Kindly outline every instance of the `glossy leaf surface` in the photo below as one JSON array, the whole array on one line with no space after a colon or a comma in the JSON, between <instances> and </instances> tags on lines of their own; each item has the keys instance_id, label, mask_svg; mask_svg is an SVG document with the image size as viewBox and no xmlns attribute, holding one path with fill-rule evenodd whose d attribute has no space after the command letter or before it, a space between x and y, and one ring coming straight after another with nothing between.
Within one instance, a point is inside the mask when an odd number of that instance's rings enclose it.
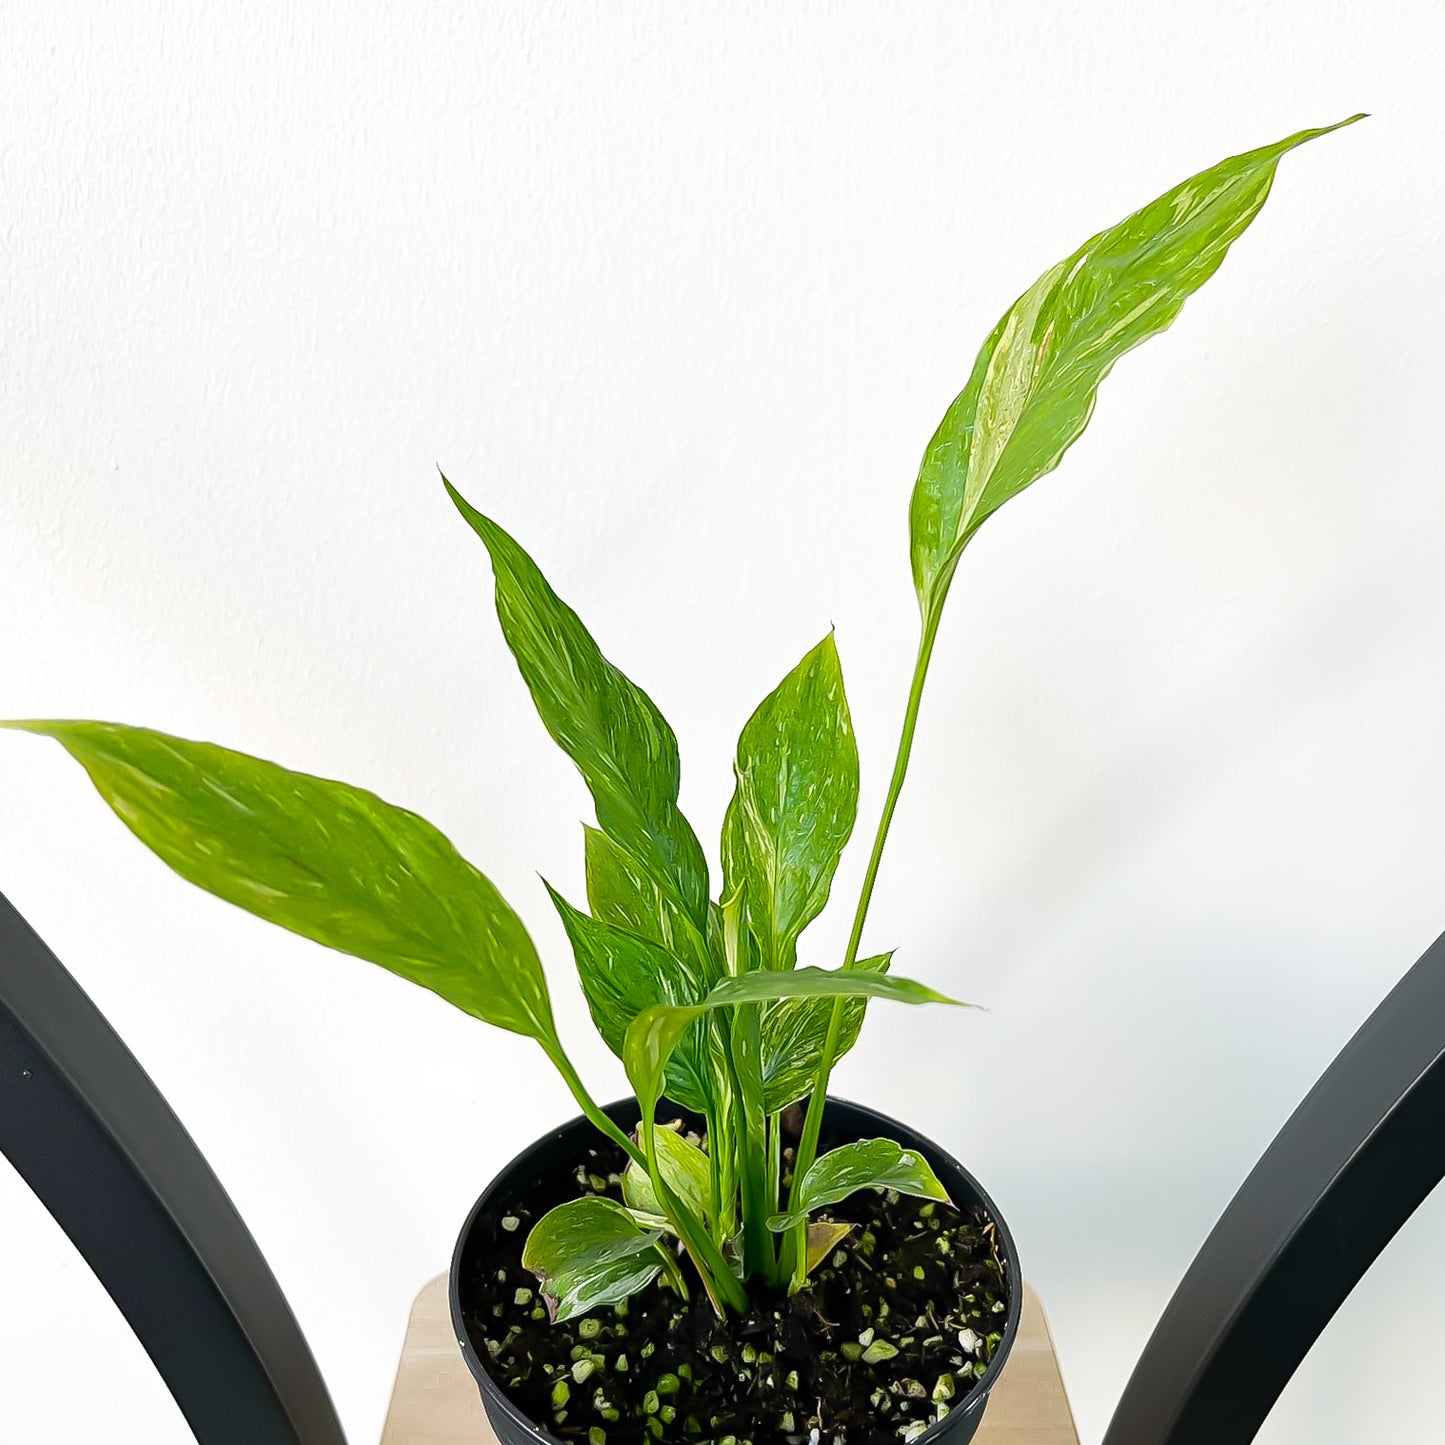
<instances>
[{"instance_id":1,"label":"glossy leaf surface","mask_svg":"<svg viewBox=\"0 0 1445 1445\"><path fill-rule=\"evenodd\" d=\"M547 885L573 948L579 978L596 1028L610 1049L621 1058L627 1027L640 1012L658 1003L687 1004L701 1001L708 988L663 947L582 913ZM687 1031L668 1064L666 1094L684 1107L704 1112L711 1099L711 1081L705 1028L700 1022Z\"/></svg>"},{"instance_id":2,"label":"glossy leaf surface","mask_svg":"<svg viewBox=\"0 0 1445 1445\"><path fill-rule=\"evenodd\" d=\"M769 1219L769 1227L780 1232L803 1220L812 1211L842 1201L860 1189L876 1186L930 1199L948 1201L946 1190L921 1155L888 1139L872 1139L839 1146L818 1158L793 1190L788 1212Z\"/></svg>"},{"instance_id":3,"label":"glossy leaf surface","mask_svg":"<svg viewBox=\"0 0 1445 1445\"><path fill-rule=\"evenodd\" d=\"M708 951L705 928L699 928L675 900L671 892L659 885L649 872L610 837L598 829L584 825L586 889L592 917L661 946L674 957L685 961L690 971L710 984L722 975Z\"/></svg>"},{"instance_id":4,"label":"glossy leaf surface","mask_svg":"<svg viewBox=\"0 0 1445 1445\"><path fill-rule=\"evenodd\" d=\"M508 533L472 506L443 478L454 504L489 549L496 581L496 607L502 630L547 730L578 767L592 794L600 827L638 860L700 927L706 925L707 867L699 843L677 807L680 767L676 737L647 694L604 657L575 612L557 596L529 555Z\"/></svg>"},{"instance_id":5,"label":"glossy leaf surface","mask_svg":"<svg viewBox=\"0 0 1445 1445\"><path fill-rule=\"evenodd\" d=\"M1005 314L983 346L964 391L954 401L926 450L909 509L914 582L926 617L940 606L963 548L988 515L1056 466L1089 421L1098 388L1120 356L1170 325L1189 296L1209 278L1266 201L1278 162L1285 153L1339 126L1300 131L1277 143L1226 160L1180 184L1118 224L1099 233L1044 274Z\"/></svg>"},{"instance_id":6,"label":"glossy leaf surface","mask_svg":"<svg viewBox=\"0 0 1445 1445\"><path fill-rule=\"evenodd\" d=\"M786 999L769 1006L761 1020L761 1070L765 1112L774 1113L807 1095L812 1088L834 1007L832 1000ZM845 998L834 1060L841 1057L855 1045L866 1013L867 998ZM892 953L861 960L852 966L856 971L886 973Z\"/></svg>"},{"instance_id":7,"label":"glossy leaf surface","mask_svg":"<svg viewBox=\"0 0 1445 1445\"><path fill-rule=\"evenodd\" d=\"M671 1128L659 1127L654 1132L658 1168L665 1183L697 1217L708 1223L711 1217L709 1160L700 1148L690 1143L677 1131ZM622 1190L625 1203L632 1209L655 1215L666 1214L647 1173L632 1161L622 1175Z\"/></svg>"},{"instance_id":8,"label":"glossy leaf surface","mask_svg":"<svg viewBox=\"0 0 1445 1445\"><path fill-rule=\"evenodd\" d=\"M229 749L111 723L45 721L6 725L54 737L81 763L102 796L131 831L183 878L253 914L329 947L369 960L440 995L462 1010L497 1026L540 1039L555 1038L548 993L538 957L524 926L490 882L429 822L362 789L311 776Z\"/></svg>"},{"instance_id":9,"label":"glossy leaf surface","mask_svg":"<svg viewBox=\"0 0 1445 1445\"><path fill-rule=\"evenodd\" d=\"M910 1004L937 1003L968 1006L916 981L885 974L808 967L786 972L758 971L721 980L699 1004L688 1006L655 1005L637 1016L627 1030L622 1055L625 1069L645 1112L655 1107L661 1092L665 1064L690 1025L707 1011L787 998L879 997Z\"/></svg>"},{"instance_id":10,"label":"glossy leaf surface","mask_svg":"<svg viewBox=\"0 0 1445 1445\"><path fill-rule=\"evenodd\" d=\"M615 1304L654 1281L663 1264L657 1246L662 1230L641 1226L620 1203L593 1194L563 1204L546 1213L533 1228L523 1249L522 1264L539 1278L545 1302L553 1319L561 1321L604 1305Z\"/></svg>"},{"instance_id":11,"label":"glossy leaf surface","mask_svg":"<svg viewBox=\"0 0 1445 1445\"><path fill-rule=\"evenodd\" d=\"M736 788L724 818L722 847L725 898L743 887L747 919L763 968L788 969L795 965L797 940L804 927L823 910L840 856L856 819L859 778L858 756L836 648L831 633L812 649L753 713L741 732L735 759Z\"/></svg>"}]
</instances>

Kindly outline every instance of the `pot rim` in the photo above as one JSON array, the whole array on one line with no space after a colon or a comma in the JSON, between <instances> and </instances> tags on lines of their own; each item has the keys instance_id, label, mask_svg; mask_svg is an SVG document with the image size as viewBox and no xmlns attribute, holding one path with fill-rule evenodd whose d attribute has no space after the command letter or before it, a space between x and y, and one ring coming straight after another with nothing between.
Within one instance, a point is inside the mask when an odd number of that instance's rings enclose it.
<instances>
[{"instance_id":1,"label":"pot rim","mask_svg":"<svg viewBox=\"0 0 1445 1445\"><path fill-rule=\"evenodd\" d=\"M1024 1285L1012 1233L989 1193L948 1151L910 1126L878 1110L829 1094L826 1103L851 1112L857 1119L882 1125L882 1132L900 1131L926 1143L939 1159L965 1181L995 1227L1002 1249L1008 1296L1000 1342L984 1374L975 1378L966 1402L957 1408L961 1416L981 1411L1004 1366L1020 1327ZM580 1113L529 1143L493 1177L469 1210L454 1247L448 1277L448 1300L453 1332L469 1370L479 1387L489 1394L489 1405L498 1408L539 1445L568 1445L528 1417L512 1402L473 1346L462 1318L459 1283L462 1258L474 1225L503 1184L539 1150L576 1126L591 1123ZM950 1415L930 1425L911 1445L935 1445L948 1427ZM606 1115L638 1111L637 1099L629 1096L601 1106Z\"/></svg>"}]
</instances>

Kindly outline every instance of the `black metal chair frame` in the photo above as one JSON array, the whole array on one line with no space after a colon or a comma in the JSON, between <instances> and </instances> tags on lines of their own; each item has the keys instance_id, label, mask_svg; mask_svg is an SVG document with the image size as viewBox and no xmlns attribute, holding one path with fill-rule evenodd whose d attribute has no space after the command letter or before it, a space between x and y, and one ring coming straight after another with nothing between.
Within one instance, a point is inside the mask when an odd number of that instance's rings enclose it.
<instances>
[{"instance_id":1,"label":"black metal chair frame","mask_svg":"<svg viewBox=\"0 0 1445 1445\"><path fill-rule=\"evenodd\" d=\"M256 1243L199 1150L159 1092L86 994L5 898L0 894L0 1147L86 1259L145 1347L202 1445L345 1445L343 1432L304 1336Z\"/></svg>"},{"instance_id":2,"label":"black metal chair frame","mask_svg":"<svg viewBox=\"0 0 1445 1445\"><path fill-rule=\"evenodd\" d=\"M106 1020L37 935L0 894L0 1147L74 1242L137 1333L202 1445L344 1445L344 1436L312 1355L259 1249L193 1141ZM1247 1445L1316 1338L1376 1257L1445 1172L1445 940L1444 936L1427 951L1347 1045L1281 1130L1212 1231L1163 1314L1127 1386L1104 1445Z\"/></svg>"}]
</instances>

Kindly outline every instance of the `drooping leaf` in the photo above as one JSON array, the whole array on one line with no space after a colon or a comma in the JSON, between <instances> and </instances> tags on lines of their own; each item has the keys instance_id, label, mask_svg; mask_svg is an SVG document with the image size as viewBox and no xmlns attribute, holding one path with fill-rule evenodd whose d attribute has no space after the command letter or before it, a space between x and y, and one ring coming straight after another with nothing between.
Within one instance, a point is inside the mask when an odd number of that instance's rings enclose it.
<instances>
[{"instance_id":1,"label":"drooping leaf","mask_svg":"<svg viewBox=\"0 0 1445 1445\"><path fill-rule=\"evenodd\" d=\"M1055 467L1089 421L1098 388L1120 356L1172 323L1188 297L1215 272L1230 247L1264 206L1280 158L1290 150L1340 126L1301 131L1287 139L1227 160L1185 181L1121 222L1101 232L1044 274L1005 314L983 346L964 390L952 404L925 452L910 508L913 575L925 617L936 616L963 549L985 519L1012 497Z\"/></svg>"},{"instance_id":2,"label":"drooping leaf","mask_svg":"<svg viewBox=\"0 0 1445 1445\"><path fill-rule=\"evenodd\" d=\"M592 917L659 945L675 957L686 961L690 971L710 984L722 975L709 950L705 934L682 909L669 890L662 888L645 868L614 840L598 829L584 825L586 886Z\"/></svg>"},{"instance_id":3,"label":"drooping leaf","mask_svg":"<svg viewBox=\"0 0 1445 1445\"><path fill-rule=\"evenodd\" d=\"M711 1220L710 1172L707 1156L674 1129L659 1127L654 1132L658 1168L666 1185L705 1223ZM622 1177L622 1191L625 1202L632 1209L655 1215L666 1214L647 1173L634 1162L629 1163Z\"/></svg>"},{"instance_id":4,"label":"drooping leaf","mask_svg":"<svg viewBox=\"0 0 1445 1445\"><path fill-rule=\"evenodd\" d=\"M758 1003L776 999L859 997L880 998L908 1004L938 1003L966 1007L976 1007L952 998L924 984L898 976L854 969L824 969L808 965L784 974L755 973L723 980L713 987L703 1004L708 1008L731 1007L747 1003Z\"/></svg>"},{"instance_id":5,"label":"drooping leaf","mask_svg":"<svg viewBox=\"0 0 1445 1445\"><path fill-rule=\"evenodd\" d=\"M100 793L130 830L184 879L256 915L326 946L361 957L432 990L460 1009L497 1026L546 1041L556 1039L549 998L539 960L524 926L490 882L429 822L362 789L290 770L246 754L145 729L101 722L33 721L4 724L57 739L85 769Z\"/></svg>"},{"instance_id":6,"label":"drooping leaf","mask_svg":"<svg viewBox=\"0 0 1445 1445\"><path fill-rule=\"evenodd\" d=\"M806 1231L806 1273L811 1274L832 1251L845 1240L855 1227L853 1224L829 1221L809 1222Z\"/></svg>"},{"instance_id":7,"label":"drooping leaf","mask_svg":"<svg viewBox=\"0 0 1445 1445\"><path fill-rule=\"evenodd\" d=\"M683 1035L707 1011L704 1004L683 1007L654 1006L641 1012L629 1026L625 1038L622 1058L627 1075L645 1118L654 1110L663 1092L666 1066Z\"/></svg>"},{"instance_id":8,"label":"drooping leaf","mask_svg":"<svg viewBox=\"0 0 1445 1445\"><path fill-rule=\"evenodd\" d=\"M947 1191L920 1154L889 1139L880 1138L842 1145L819 1157L792 1191L788 1212L773 1216L768 1222L769 1228L780 1232L802 1221L812 1211L841 1201L864 1187L877 1186L930 1199L948 1201Z\"/></svg>"},{"instance_id":9,"label":"drooping leaf","mask_svg":"<svg viewBox=\"0 0 1445 1445\"><path fill-rule=\"evenodd\" d=\"M763 1015L761 1026L761 1058L764 1107L767 1113L777 1112L811 1092L834 1006L833 1000L788 999L773 1003ZM848 1052L856 1043L867 1008L867 998L845 998L834 1061ZM852 968L859 971L886 973L892 958L891 952L858 961Z\"/></svg>"},{"instance_id":10,"label":"drooping leaf","mask_svg":"<svg viewBox=\"0 0 1445 1445\"><path fill-rule=\"evenodd\" d=\"M620 1203L602 1196L589 1195L564 1203L545 1214L531 1230L523 1250L522 1264L539 1278L544 1300L553 1320L562 1321L595 1308L620 1302L652 1282L664 1266L657 1245L663 1234L659 1228L643 1228Z\"/></svg>"},{"instance_id":11,"label":"drooping leaf","mask_svg":"<svg viewBox=\"0 0 1445 1445\"><path fill-rule=\"evenodd\" d=\"M757 971L721 980L700 1003L688 1006L656 1005L641 1012L628 1027L622 1053L623 1064L644 1112L654 1108L661 1093L665 1064L687 1029L707 1011L786 998L879 997L910 1004L939 1003L971 1007L920 983L897 976L851 970L829 970L807 967L783 972Z\"/></svg>"},{"instance_id":12,"label":"drooping leaf","mask_svg":"<svg viewBox=\"0 0 1445 1445\"><path fill-rule=\"evenodd\" d=\"M620 1058L628 1024L643 1010L657 1003L684 1004L699 1002L707 993L707 984L693 976L689 969L661 946L578 911L548 884L548 890L571 942L583 991L596 1027L605 1042ZM699 1022L686 1033L668 1064L666 1093L683 1107L701 1112L707 1109L711 1095L711 1078L706 1027Z\"/></svg>"},{"instance_id":13,"label":"drooping leaf","mask_svg":"<svg viewBox=\"0 0 1445 1445\"><path fill-rule=\"evenodd\" d=\"M724 819L722 846L725 897L745 887L747 921L765 969L793 968L799 934L824 908L837 864L855 822L859 780L858 757L836 647L831 633L812 649L755 711L742 730L735 758L736 788Z\"/></svg>"},{"instance_id":14,"label":"drooping leaf","mask_svg":"<svg viewBox=\"0 0 1445 1445\"><path fill-rule=\"evenodd\" d=\"M507 532L475 509L443 478L454 504L488 548L495 576L497 614L506 640L547 730L578 767L592 794L600 827L630 853L700 926L704 927L708 887L706 862L695 835L677 807L680 767L676 737L649 697L604 657L574 611L555 594L532 559Z\"/></svg>"}]
</instances>

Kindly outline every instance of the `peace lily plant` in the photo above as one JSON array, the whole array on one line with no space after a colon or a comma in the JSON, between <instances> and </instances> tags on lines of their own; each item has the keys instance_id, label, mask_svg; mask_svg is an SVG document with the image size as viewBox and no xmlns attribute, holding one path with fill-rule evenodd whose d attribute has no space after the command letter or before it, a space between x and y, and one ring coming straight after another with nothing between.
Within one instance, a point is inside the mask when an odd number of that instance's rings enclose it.
<instances>
[{"instance_id":1,"label":"peace lily plant","mask_svg":"<svg viewBox=\"0 0 1445 1445\"><path fill-rule=\"evenodd\" d=\"M681 1299L700 1286L719 1314L744 1313L758 1289L800 1290L849 1225L817 1216L869 1185L942 1201L945 1190L920 1154L879 1138L818 1152L830 1072L857 1038L868 999L952 1003L936 990L891 973L889 953L862 955L869 905L907 769L931 657L955 571L977 531L1002 505L1055 467L1086 426L1100 384L1120 356L1169 325L1264 205L1280 158L1329 126L1227 160L1177 186L1053 266L1003 314L925 451L908 513L921 634L897 752L843 957L836 968L798 964L800 937L822 910L856 815L860 767L834 638L821 640L756 708L739 737L715 890L701 843L679 809L679 752L674 734L646 693L610 662L519 543L446 483L451 499L490 553L500 626L546 728L579 769L595 802L596 826L585 827L586 910L552 890L596 1029L624 1065L642 1112L633 1138L594 1102L559 1038L541 964L524 925L490 882L427 821L368 792L209 744L101 721L27 721L8 725L58 739L128 828L184 878L260 917L421 984L478 1019L536 1040L593 1124L627 1156L618 1199L590 1193L547 1212L531 1231L523 1252L556 1322L623 1300L662 1279ZM663 1096L706 1122L699 1143L654 1122ZM808 1101L791 1171L784 1166L782 1111Z\"/></svg>"}]
</instances>

